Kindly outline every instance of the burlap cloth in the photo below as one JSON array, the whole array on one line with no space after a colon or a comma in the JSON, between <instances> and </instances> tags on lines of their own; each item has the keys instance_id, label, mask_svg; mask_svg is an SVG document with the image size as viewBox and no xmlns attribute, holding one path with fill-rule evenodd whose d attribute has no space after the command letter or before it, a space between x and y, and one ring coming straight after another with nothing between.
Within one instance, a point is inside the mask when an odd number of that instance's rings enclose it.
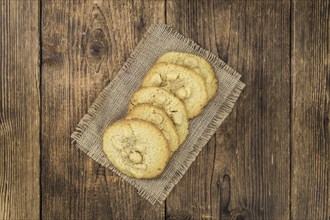
<instances>
[{"instance_id":1,"label":"burlap cloth","mask_svg":"<svg viewBox=\"0 0 330 220\"><path fill-rule=\"evenodd\" d=\"M130 57L116 76L110 83L101 93L89 110L87 114L82 118L72 136L73 142L75 142L78 148L102 165L116 173L136 188L139 194L153 204L157 201L161 202L166 199L172 188L176 185L208 141L231 111L244 86L239 80L241 76L217 57L199 46L190 39L183 36L173 29L161 24L154 24L148 30ZM158 58L159 56L168 51L181 51L198 55L204 58L210 62L214 69L219 81L218 93L215 97L205 108L201 115L190 121L189 135L186 140L172 157L165 170L159 178L148 180L141 180L127 177L114 168L103 153L102 148L102 135L106 127L113 122L125 116L131 95L138 89L145 74Z\"/></svg>"}]
</instances>

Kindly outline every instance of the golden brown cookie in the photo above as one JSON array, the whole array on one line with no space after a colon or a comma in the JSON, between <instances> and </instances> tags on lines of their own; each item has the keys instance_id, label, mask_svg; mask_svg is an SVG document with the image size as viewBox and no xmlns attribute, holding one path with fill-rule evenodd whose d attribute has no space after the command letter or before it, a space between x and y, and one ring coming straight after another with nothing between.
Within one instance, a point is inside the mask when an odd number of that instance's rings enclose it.
<instances>
[{"instance_id":1,"label":"golden brown cookie","mask_svg":"<svg viewBox=\"0 0 330 220\"><path fill-rule=\"evenodd\" d=\"M144 87L146 88L141 88L136 92L132 95L130 104L128 109L132 109L135 106L139 104L145 103L154 105L163 109L167 113L174 123L179 135L180 139L180 145L184 141L187 136L189 131L188 128L188 118L185 107L182 101L175 96L171 93L164 89L157 87Z\"/></svg>"},{"instance_id":2,"label":"golden brown cookie","mask_svg":"<svg viewBox=\"0 0 330 220\"><path fill-rule=\"evenodd\" d=\"M199 56L192 54L180 52L168 52L164 54L156 61L159 62L171 63L175 64L180 65L193 70L203 78L204 78L209 99L209 100L213 98L215 95L217 91L218 85L218 81L213 69L209 62L207 61L203 58Z\"/></svg>"},{"instance_id":3,"label":"golden brown cookie","mask_svg":"<svg viewBox=\"0 0 330 220\"><path fill-rule=\"evenodd\" d=\"M157 86L165 89L170 91L183 101L187 110L188 116L190 119L198 115L202 112L203 108L208 102L208 98L204 79L195 72L189 69L175 64L169 63L156 63L148 72L142 82L142 87Z\"/></svg>"},{"instance_id":4,"label":"golden brown cookie","mask_svg":"<svg viewBox=\"0 0 330 220\"><path fill-rule=\"evenodd\" d=\"M117 121L108 127L104 133L103 138L103 150L106 155L113 166L123 173L130 177L139 178L154 178L158 176L162 173L166 166L171 154L167 141L164 135L156 126L149 122L137 119L129 120L126 119Z\"/></svg>"},{"instance_id":5,"label":"golden brown cookie","mask_svg":"<svg viewBox=\"0 0 330 220\"><path fill-rule=\"evenodd\" d=\"M139 119L147 121L152 123L158 128L162 131L168 142L170 148L172 152L176 151L178 149L179 145L179 136L175 126L171 119L164 110L158 107L154 106L150 104L140 104L138 105L137 105L131 109L126 117L126 119Z\"/></svg>"}]
</instances>

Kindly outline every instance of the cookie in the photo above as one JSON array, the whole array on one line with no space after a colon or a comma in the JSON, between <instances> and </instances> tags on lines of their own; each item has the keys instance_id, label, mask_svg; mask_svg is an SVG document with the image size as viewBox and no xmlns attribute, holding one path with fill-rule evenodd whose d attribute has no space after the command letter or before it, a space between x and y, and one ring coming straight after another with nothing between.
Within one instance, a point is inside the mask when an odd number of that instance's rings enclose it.
<instances>
[{"instance_id":1,"label":"cookie","mask_svg":"<svg viewBox=\"0 0 330 220\"><path fill-rule=\"evenodd\" d=\"M139 104L145 103L154 105L163 109L168 115L172 120L176 128L180 138L180 145L184 141L188 134L188 118L185 107L182 101L175 96L171 93L164 89L157 87L145 87L140 89L132 95L131 99L131 103L129 105L130 110L135 106Z\"/></svg>"},{"instance_id":2,"label":"cookie","mask_svg":"<svg viewBox=\"0 0 330 220\"><path fill-rule=\"evenodd\" d=\"M168 146L167 141L164 135L156 126L149 122L137 119L129 120L124 119L116 122L109 126L104 133L103 138L103 150L112 165L120 171L130 177L137 178L154 178L158 176L162 173L166 166L171 154L171 152Z\"/></svg>"},{"instance_id":3,"label":"cookie","mask_svg":"<svg viewBox=\"0 0 330 220\"><path fill-rule=\"evenodd\" d=\"M139 104L132 108L126 117L126 119L141 119L152 123L158 128L162 131L168 142L170 148L172 152L176 151L178 149L179 145L179 136L175 126L171 119L164 110L158 107L154 106L150 104Z\"/></svg>"},{"instance_id":4,"label":"cookie","mask_svg":"<svg viewBox=\"0 0 330 220\"><path fill-rule=\"evenodd\" d=\"M184 102L189 118L192 118L198 115L202 112L203 108L208 102L208 96L206 90L205 82L203 78L194 71L184 67L175 64L169 63L156 63L147 73L142 82L142 87L157 86L168 90L174 94Z\"/></svg>"},{"instance_id":5,"label":"cookie","mask_svg":"<svg viewBox=\"0 0 330 220\"><path fill-rule=\"evenodd\" d=\"M213 69L209 62L207 61L203 58L202 57L191 54L180 52L168 52L164 54L156 61L159 62L171 63L175 64L180 65L193 70L202 77L205 81L209 100L213 98L215 95L217 91L218 85L218 81Z\"/></svg>"}]
</instances>

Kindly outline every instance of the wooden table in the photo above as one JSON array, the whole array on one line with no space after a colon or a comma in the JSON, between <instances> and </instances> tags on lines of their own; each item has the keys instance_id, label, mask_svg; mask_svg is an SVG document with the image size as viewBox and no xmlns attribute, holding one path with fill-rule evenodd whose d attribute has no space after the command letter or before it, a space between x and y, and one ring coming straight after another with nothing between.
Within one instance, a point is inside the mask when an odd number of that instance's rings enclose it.
<instances>
[{"instance_id":1,"label":"wooden table","mask_svg":"<svg viewBox=\"0 0 330 220\"><path fill-rule=\"evenodd\" d=\"M0 219L111 219L306 219L330 219L330 134L329 130L330 50L330 0L191 0L153 0L135 1L113 0L2 0L0 4L0 40L1 44L0 79ZM71 143L70 135L81 118L100 92L116 74L150 25L156 21L168 24L218 56L241 74L246 86L233 111L200 154L189 170L170 194L165 203L152 206L124 181L89 158Z\"/></svg>"}]
</instances>

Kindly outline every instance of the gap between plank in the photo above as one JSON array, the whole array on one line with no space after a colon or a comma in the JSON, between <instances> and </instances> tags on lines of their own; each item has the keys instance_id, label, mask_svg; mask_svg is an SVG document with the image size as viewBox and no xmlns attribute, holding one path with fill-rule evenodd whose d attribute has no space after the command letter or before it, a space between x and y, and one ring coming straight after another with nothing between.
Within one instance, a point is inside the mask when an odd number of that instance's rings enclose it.
<instances>
[{"instance_id":1,"label":"gap between plank","mask_svg":"<svg viewBox=\"0 0 330 220\"><path fill-rule=\"evenodd\" d=\"M167 24L167 0L164 0L164 19L166 26ZM166 220L167 218L167 197L164 202L164 219Z\"/></svg>"},{"instance_id":2,"label":"gap between plank","mask_svg":"<svg viewBox=\"0 0 330 220\"><path fill-rule=\"evenodd\" d=\"M39 42L39 149L40 147L39 154L39 219L41 220L42 218L42 0L39 0L38 9L39 9L38 20L39 39L38 44Z\"/></svg>"},{"instance_id":3,"label":"gap between plank","mask_svg":"<svg viewBox=\"0 0 330 220\"><path fill-rule=\"evenodd\" d=\"M289 40L290 49L289 54L290 62L289 60L290 68L290 79L289 77L290 85L290 105L289 112L290 116L289 119L290 133L289 144L290 166L289 179L290 177L289 186L289 219L292 220L292 182L293 162L293 154L292 156L293 149L293 145L292 147L293 141L292 142L293 132L292 127L293 111L293 75L292 77L293 71L293 64L292 59L294 43L293 40L294 40L293 36L294 28L294 0L290 0L290 27L289 36L290 42Z\"/></svg>"}]
</instances>

